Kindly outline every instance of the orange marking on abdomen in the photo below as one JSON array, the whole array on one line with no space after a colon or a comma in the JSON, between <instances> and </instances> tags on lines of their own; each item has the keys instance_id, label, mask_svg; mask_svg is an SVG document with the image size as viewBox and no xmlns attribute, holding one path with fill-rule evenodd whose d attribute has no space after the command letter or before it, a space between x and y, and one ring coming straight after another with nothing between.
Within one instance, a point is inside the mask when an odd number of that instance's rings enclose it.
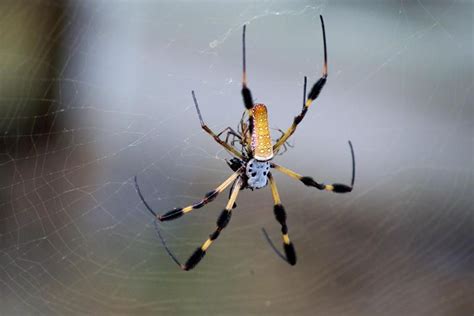
<instances>
[{"instance_id":1,"label":"orange marking on abdomen","mask_svg":"<svg viewBox=\"0 0 474 316\"><path fill-rule=\"evenodd\" d=\"M252 110L254 121L254 126L252 136L251 147L254 158L261 161L265 161L273 158L273 147L270 135L270 130L269 130L267 110L265 104L256 104Z\"/></svg>"}]
</instances>

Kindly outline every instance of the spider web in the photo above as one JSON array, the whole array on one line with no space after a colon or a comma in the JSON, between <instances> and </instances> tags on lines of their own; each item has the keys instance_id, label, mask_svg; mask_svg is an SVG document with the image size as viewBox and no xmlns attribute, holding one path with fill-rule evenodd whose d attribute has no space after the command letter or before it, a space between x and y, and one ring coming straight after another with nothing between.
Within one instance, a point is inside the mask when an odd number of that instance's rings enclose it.
<instances>
[{"instance_id":1,"label":"spider web","mask_svg":"<svg viewBox=\"0 0 474 316\"><path fill-rule=\"evenodd\" d=\"M32 2L3 2L0 6L0 315L128 314L203 315L472 315L474 229L472 189L473 181L473 63L472 4L468 2L383 1L335 2L318 1L286 2L130 2L84 1L57 2L43 0ZM338 195L314 191L279 174L275 174L300 262L292 268L275 255L260 231L263 226L280 247L279 227L272 212L273 203L269 189L241 192L230 224L195 270L185 273L176 268L157 239L152 219L138 198L132 179L136 175L147 202L159 213L194 203L231 174L224 160L230 156L200 129L189 91L195 89L205 120L214 131L236 126L244 108L240 96L241 56L241 25L248 23L248 80L256 101L267 103L272 127L286 129L301 107L303 75L314 83L322 70L322 43L319 14L325 16L329 55L329 82L291 140L295 147L276 159L280 164L321 181L349 183L351 171L348 138L354 143L357 163L356 190L350 194ZM227 192L206 207L159 227L171 247L182 261L211 233L227 197Z\"/></svg>"}]
</instances>

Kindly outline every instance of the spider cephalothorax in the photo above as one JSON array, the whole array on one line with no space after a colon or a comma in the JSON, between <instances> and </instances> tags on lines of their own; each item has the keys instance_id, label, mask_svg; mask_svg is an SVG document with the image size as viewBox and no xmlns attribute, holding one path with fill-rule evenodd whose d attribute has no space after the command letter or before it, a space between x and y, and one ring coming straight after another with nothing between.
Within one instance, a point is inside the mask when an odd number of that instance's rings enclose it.
<instances>
[{"instance_id":1,"label":"spider cephalothorax","mask_svg":"<svg viewBox=\"0 0 474 316\"><path fill-rule=\"evenodd\" d=\"M274 202L274 216L281 226L283 245L285 256L281 255L289 264L294 265L296 261L296 255L294 247L289 237L285 210L281 202L275 181L270 170L274 169L300 181L304 184L318 189L340 193L344 193L352 191L355 175L355 163L354 154L351 142L349 141L352 158L352 178L351 185L337 184L326 185L316 181L310 177L301 175L291 170L276 164L271 161L281 148L285 149L289 138L303 119L308 109L312 103L319 95L326 82L327 76L327 53L325 32L323 19L320 15L323 36L324 52L324 60L322 76L314 85L306 98L306 76L304 80L303 107L300 114L295 117L291 126L282 135L273 144L270 133L267 110L264 104L254 104L250 89L247 86L245 50L245 36L246 28L244 24L242 37L243 51L242 97L246 110L243 115L236 131L229 127L216 134L204 123L194 91L192 91L192 95L202 128L207 133L233 156L227 163L234 173L215 189L207 193L201 201L183 208L176 208L161 215L156 213L148 204L143 197L135 178L136 189L142 201L148 210L158 221L169 221L180 217L213 201L222 191L231 186L229 201L217 220L215 230L203 244L198 248L194 252L185 263L181 264L167 246L158 229L156 229L166 251L175 262L184 270L189 270L195 267L201 260L210 246L217 238L230 221L232 209L236 207L236 201L239 191L246 188L252 189L260 189L270 184L272 194ZM226 132L225 140L220 138ZM234 146L240 144L240 151Z\"/></svg>"},{"instance_id":2,"label":"spider cephalothorax","mask_svg":"<svg viewBox=\"0 0 474 316\"><path fill-rule=\"evenodd\" d=\"M256 159L251 159L247 162L245 171L247 179L247 186L251 189L258 189L262 188L266 186L268 182L268 176L270 168L270 164L269 161L260 161Z\"/></svg>"}]
</instances>

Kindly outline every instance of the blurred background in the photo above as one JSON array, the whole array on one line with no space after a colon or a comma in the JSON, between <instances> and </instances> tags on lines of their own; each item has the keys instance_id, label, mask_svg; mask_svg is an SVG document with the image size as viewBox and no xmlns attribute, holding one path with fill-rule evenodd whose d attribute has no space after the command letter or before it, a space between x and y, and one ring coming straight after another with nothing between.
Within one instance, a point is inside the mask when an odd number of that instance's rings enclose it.
<instances>
[{"instance_id":1,"label":"blurred background","mask_svg":"<svg viewBox=\"0 0 474 316\"><path fill-rule=\"evenodd\" d=\"M0 315L151 315L474 315L474 285L473 150L473 3L469 1L203 1L3 1L0 5ZM160 213L193 203L231 174L224 160L230 156L201 130L189 91L196 90L204 118L214 131L236 126L244 109L240 94L241 62L241 26L247 24L248 79L256 101L268 104L271 127L286 129L301 107L304 74L312 84L321 74L323 51L319 13L325 17L329 59L329 81L292 138L293 149L275 159L280 164L324 182L350 183L351 163L347 140L353 140L357 163L356 189L346 196L316 191L280 174L275 175L287 213L291 237L297 249L299 263L293 268L278 258L264 239L260 228L264 226L279 247L281 237L272 210L273 203L269 189L241 192L231 223L195 270L185 273L179 270L166 254L154 230L153 220L139 199L132 180L135 175L149 204ZM224 193L215 202L180 219L160 225L163 234L180 259L184 261L215 227L215 221L227 199Z\"/></svg>"}]
</instances>

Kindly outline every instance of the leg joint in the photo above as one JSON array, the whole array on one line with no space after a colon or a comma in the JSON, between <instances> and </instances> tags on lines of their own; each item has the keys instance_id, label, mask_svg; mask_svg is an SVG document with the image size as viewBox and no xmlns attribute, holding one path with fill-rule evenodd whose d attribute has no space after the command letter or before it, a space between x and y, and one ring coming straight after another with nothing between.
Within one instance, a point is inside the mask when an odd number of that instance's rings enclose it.
<instances>
[{"instance_id":1,"label":"leg joint","mask_svg":"<svg viewBox=\"0 0 474 316\"><path fill-rule=\"evenodd\" d=\"M212 241L218 238L219 234L220 234L220 230L216 230L211 234L209 236L210 240L212 240Z\"/></svg>"},{"instance_id":2,"label":"leg joint","mask_svg":"<svg viewBox=\"0 0 474 316\"><path fill-rule=\"evenodd\" d=\"M277 205L274 205L274 211L275 217L277 220L282 226L285 225L286 221L286 214L283 205L279 204L275 204Z\"/></svg>"},{"instance_id":3,"label":"leg joint","mask_svg":"<svg viewBox=\"0 0 474 316\"><path fill-rule=\"evenodd\" d=\"M229 222L231 217L231 213L229 210L225 209L221 212L221 213L217 221L217 225L219 229L223 229L226 227Z\"/></svg>"},{"instance_id":4,"label":"leg joint","mask_svg":"<svg viewBox=\"0 0 474 316\"><path fill-rule=\"evenodd\" d=\"M253 101L251 93L249 89L245 86L242 89L242 94L244 102L246 109L250 110L251 109L253 108Z\"/></svg>"},{"instance_id":5,"label":"leg joint","mask_svg":"<svg viewBox=\"0 0 474 316\"><path fill-rule=\"evenodd\" d=\"M300 180L302 182L307 186L312 186L318 188L319 190L323 190L325 189L325 185L317 182L312 178L311 177L303 176L305 177L301 177Z\"/></svg>"},{"instance_id":6,"label":"leg joint","mask_svg":"<svg viewBox=\"0 0 474 316\"><path fill-rule=\"evenodd\" d=\"M308 99L311 100L315 100L319 95L326 82L326 77L322 77L314 84L308 95Z\"/></svg>"},{"instance_id":7,"label":"leg joint","mask_svg":"<svg viewBox=\"0 0 474 316\"><path fill-rule=\"evenodd\" d=\"M219 193L215 190L211 191L205 194L205 199L208 201L206 202L210 202L212 201L217 197L217 193Z\"/></svg>"}]
</instances>

